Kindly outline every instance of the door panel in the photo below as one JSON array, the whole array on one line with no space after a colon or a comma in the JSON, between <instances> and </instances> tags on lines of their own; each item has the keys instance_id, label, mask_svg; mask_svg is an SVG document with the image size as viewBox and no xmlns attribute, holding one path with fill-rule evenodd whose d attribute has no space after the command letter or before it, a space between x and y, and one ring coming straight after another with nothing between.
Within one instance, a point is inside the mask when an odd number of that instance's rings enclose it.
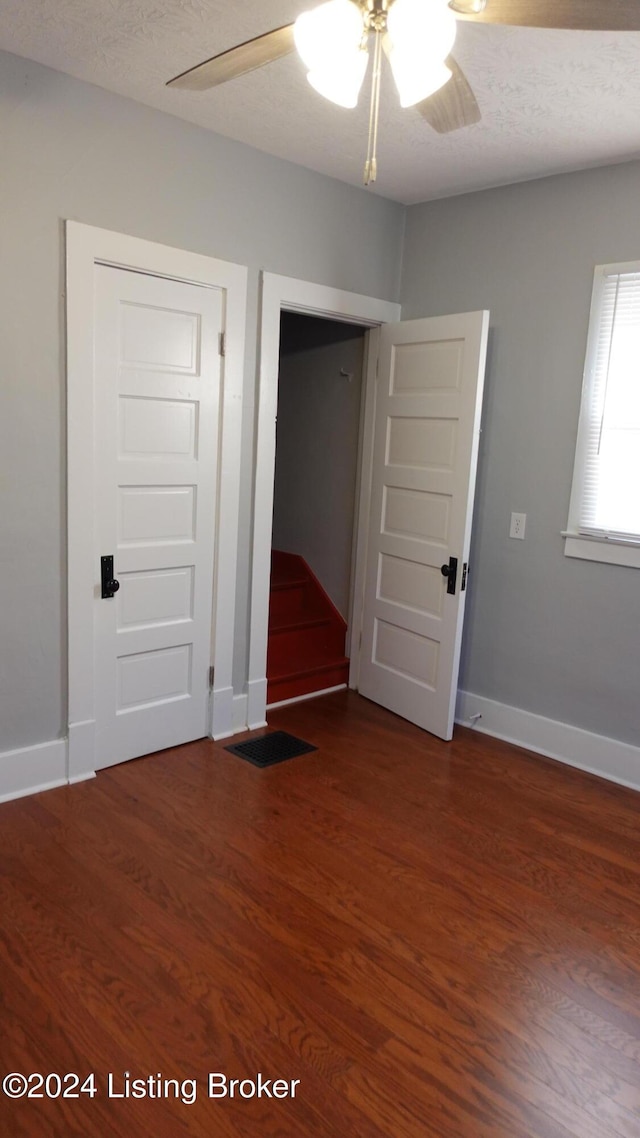
<instances>
[{"instance_id":1,"label":"door panel","mask_svg":"<svg viewBox=\"0 0 640 1138\"><path fill-rule=\"evenodd\" d=\"M220 370L218 339L222 317L220 291L105 266L97 266L95 305L96 458L95 549L96 573L103 555L114 555L114 575L121 585L113 598L104 600L98 587L94 604L97 695L97 768L206 735L213 581Z\"/></svg>"},{"instance_id":2,"label":"door panel","mask_svg":"<svg viewBox=\"0 0 640 1138\"><path fill-rule=\"evenodd\" d=\"M465 595L461 587L463 564L468 560L489 313L477 313L384 325L381 329L374 436L371 507L366 571L359 687L361 693L446 740L452 735ZM440 567L448 565L450 556L459 559L455 593L450 593Z\"/></svg>"},{"instance_id":3,"label":"door panel","mask_svg":"<svg viewBox=\"0 0 640 1138\"><path fill-rule=\"evenodd\" d=\"M146 572L120 573L120 590L116 596L117 632L178 623L193 620L193 566L175 569L160 569Z\"/></svg>"},{"instance_id":4,"label":"door panel","mask_svg":"<svg viewBox=\"0 0 640 1138\"><path fill-rule=\"evenodd\" d=\"M197 431L197 404L193 402L123 396L119 402L119 452L121 458L141 458L156 457L168 460L172 457L192 459L196 457L195 450Z\"/></svg>"}]
</instances>

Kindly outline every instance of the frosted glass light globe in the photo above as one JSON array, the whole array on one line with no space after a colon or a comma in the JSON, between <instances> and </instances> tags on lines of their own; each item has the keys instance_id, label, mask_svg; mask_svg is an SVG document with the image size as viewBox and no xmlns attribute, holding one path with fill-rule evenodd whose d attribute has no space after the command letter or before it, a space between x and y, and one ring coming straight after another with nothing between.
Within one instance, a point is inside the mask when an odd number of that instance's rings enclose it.
<instances>
[{"instance_id":1,"label":"frosted glass light globe","mask_svg":"<svg viewBox=\"0 0 640 1138\"><path fill-rule=\"evenodd\" d=\"M388 30L385 45L400 98L401 106L408 107L423 100L440 88L451 76L451 72L444 62L449 54L455 40L456 28L456 18L445 0L395 0L388 15Z\"/></svg>"},{"instance_id":2,"label":"frosted glass light globe","mask_svg":"<svg viewBox=\"0 0 640 1138\"><path fill-rule=\"evenodd\" d=\"M362 14L355 4L348 0L328 0L312 10L302 13L296 20L294 26L294 40L297 51L310 71L324 70L335 56L352 53L359 50L364 30Z\"/></svg>"},{"instance_id":3,"label":"frosted glass light globe","mask_svg":"<svg viewBox=\"0 0 640 1138\"><path fill-rule=\"evenodd\" d=\"M446 0L395 0L390 8L387 21L387 30L394 48L403 53L421 54L429 59L438 58L443 61L450 52L454 44L456 32L456 19Z\"/></svg>"},{"instance_id":4,"label":"frosted glass light globe","mask_svg":"<svg viewBox=\"0 0 640 1138\"><path fill-rule=\"evenodd\" d=\"M362 13L351 0L329 0L316 8L299 16L294 25L294 41L299 54L309 69L308 81L320 94L341 106L352 108L356 106L368 62Z\"/></svg>"}]
</instances>

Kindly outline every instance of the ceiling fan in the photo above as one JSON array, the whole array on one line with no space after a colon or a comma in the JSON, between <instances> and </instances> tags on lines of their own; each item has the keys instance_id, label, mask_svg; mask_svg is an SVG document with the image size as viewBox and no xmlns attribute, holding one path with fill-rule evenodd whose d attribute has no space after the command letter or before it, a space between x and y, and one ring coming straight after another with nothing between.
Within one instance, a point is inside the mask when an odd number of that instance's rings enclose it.
<instances>
[{"instance_id":1,"label":"ceiling fan","mask_svg":"<svg viewBox=\"0 0 640 1138\"><path fill-rule=\"evenodd\" d=\"M279 59L296 49L307 67L309 82L319 93L343 107L355 107L367 68L370 44L373 58L368 150L364 176L365 185L375 181L381 70L384 52L388 58L403 107L414 106L437 133L447 133L476 123L482 118L473 91L451 52L456 34L456 18L489 24L595 31L640 31L640 0L328 0L300 15L294 23L272 30L217 55L171 79L166 86L194 90L206 90Z\"/></svg>"}]
</instances>

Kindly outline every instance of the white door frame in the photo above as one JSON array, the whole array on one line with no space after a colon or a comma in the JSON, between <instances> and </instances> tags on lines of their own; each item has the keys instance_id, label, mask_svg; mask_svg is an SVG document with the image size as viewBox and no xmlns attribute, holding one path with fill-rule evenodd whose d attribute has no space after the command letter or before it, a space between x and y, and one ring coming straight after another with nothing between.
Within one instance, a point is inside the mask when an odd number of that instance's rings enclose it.
<instances>
[{"instance_id":1,"label":"white door frame","mask_svg":"<svg viewBox=\"0 0 640 1138\"><path fill-rule=\"evenodd\" d=\"M346 322L371 328L400 319L401 310L398 304L313 283L263 272L261 280L261 319L255 483L253 516L254 522L251 581L248 681L247 722L250 729L265 725L267 693L266 669L275 459L277 399L280 345L280 317L283 310ZM363 454L363 468L366 463L371 380L375 380L370 351L366 371L367 397L365 407L365 428ZM367 496L361 491L361 501Z\"/></svg>"},{"instance_id":2,"label":"white door frame","mask_svg":"<svg viewBox=\"0 0 640 1138\"><path fill-rule=\"evenodd\" d=\"M94 265L99 263L193 283L222 290L225 336L220 415L217 533L214 573L212 659L215 663L215 682L211 704L210 733L218 737L232 733L232 670L236 579L243 367L246 309L247 269L232 263L67 220L67 378L68 652L69 716L68 781L72 783L95 775L94 745L95 729L93 639L93 595L86 582L97 578L93 545L93 510L95 481L93 447L93 407Z\"/></svg>"}]
</instances>

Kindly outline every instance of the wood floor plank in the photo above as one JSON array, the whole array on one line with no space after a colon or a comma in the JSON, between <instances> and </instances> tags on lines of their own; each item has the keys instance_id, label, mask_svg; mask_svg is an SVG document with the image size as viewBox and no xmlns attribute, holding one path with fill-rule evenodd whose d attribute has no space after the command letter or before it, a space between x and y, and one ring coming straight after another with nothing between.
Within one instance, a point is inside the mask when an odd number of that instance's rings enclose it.
<instances>
[{"instance_id":1,"label":"wood floor plank","mask_svg":"<svg viewBox=\"0 0 640 1138\"><path fill-rule=\"evenodd\" d=\"M640 832L637 795L465 729L446 745L347 691L273 712L269 724L310 740L318 751L262 771L206 740L101 772L96 780L0 806L0 1072L96 1071L101 1092L92 1100L0 1100L1 1138L136 1138L140 1135L295 1138L640 1138ZM197 1080L197 1100L108 1098L107 1073L122 1081L125 1073ZM266 1078L301 1079L296 1098L208 1098L208 1072L255 1081L260 1070Z\"/></svg>"}]
</instances>

